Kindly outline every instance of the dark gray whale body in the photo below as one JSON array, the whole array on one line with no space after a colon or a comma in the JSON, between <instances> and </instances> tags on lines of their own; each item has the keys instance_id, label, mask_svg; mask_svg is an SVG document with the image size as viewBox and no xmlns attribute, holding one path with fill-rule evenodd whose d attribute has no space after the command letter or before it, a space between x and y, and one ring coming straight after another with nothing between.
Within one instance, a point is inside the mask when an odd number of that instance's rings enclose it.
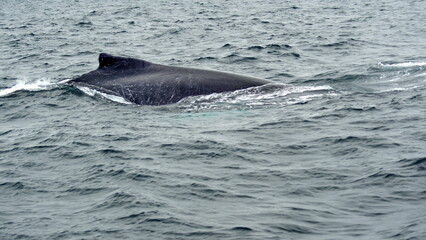
<instances>
[{"instance_id":1,"label":"dark gray whale body","mask_svg":"<svg viewBox=\"0 0 426 240\"><path fill-rule=\"evenodd\" d=\"M263 85L272 82L263 79L216 71L191 68L167 66L153 63L146 61L132 58L118 57L103 53L99 54L99 68L66 83L72 87L81 86L88 87L106 93L122 97L127 100L134 103L144 105L159 105L175 103L184 98L189 96L202 95L236 90Z\"/></svg>"}]
</instances>

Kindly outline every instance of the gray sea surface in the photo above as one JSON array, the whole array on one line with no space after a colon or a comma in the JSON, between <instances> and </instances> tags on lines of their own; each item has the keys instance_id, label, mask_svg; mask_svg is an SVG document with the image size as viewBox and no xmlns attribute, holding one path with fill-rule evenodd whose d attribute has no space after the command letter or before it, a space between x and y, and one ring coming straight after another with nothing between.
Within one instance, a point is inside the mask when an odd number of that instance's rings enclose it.
<instances>
[{"instance_id":1,"label":"gray sea surface","mask_svg":"<svg viewBox=\"0 0 426 240\"><path fill-rule=\"evenodd\" d=\"M407 0L403 1L328 0L322 1L224 0L184 1L2 0L0 7L0 239L332 239L426 239L426 1ZM139 106L93 90L68 88L62 82L98 68L97 57L101 53L138 58L161 64L227 71L272 80L275 84L239 91L186 98L175 104L160 106Z\"/></svg>"}]
</instances>

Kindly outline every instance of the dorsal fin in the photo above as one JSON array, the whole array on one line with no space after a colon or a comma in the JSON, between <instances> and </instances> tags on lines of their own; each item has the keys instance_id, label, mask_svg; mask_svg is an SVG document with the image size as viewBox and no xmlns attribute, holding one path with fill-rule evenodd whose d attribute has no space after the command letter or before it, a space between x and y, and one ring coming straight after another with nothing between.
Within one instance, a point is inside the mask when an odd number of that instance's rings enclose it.
<instances>
[{"instance_id":1,"label":"dorsal fin","mask_svg":"<svg viewBox=\"0 0 426 240\"><path fill-rule=\"evenodd\" d=\"M99 56L99 68L106 68L114 65L117 61L116 57L113 56L105 53L101 53Z\"/></svg>"},{"instance_id":2,"label":"dorsal fin","mask_svg":"<svg viewBox=\"0 0 426 240\"><path fill-rule=\"evenodd\" d=\"M146 61L132 58L119 57L113 56L109 54L103 53L102 52L99 56L99 68L111 68L132 67L143 67L145 66L147 62Z\"/></svg>"}]
</instances>

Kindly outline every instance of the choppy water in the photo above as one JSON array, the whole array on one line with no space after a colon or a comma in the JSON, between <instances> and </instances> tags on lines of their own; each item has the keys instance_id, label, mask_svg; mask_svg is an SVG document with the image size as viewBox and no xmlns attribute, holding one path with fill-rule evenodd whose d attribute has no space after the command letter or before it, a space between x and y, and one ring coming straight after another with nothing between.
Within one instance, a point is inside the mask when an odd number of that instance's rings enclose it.
<instances>
[{"instance_id":1,"label":"choppy water","mask_svg":"<svg viewBox=\"0 0 426 240\"><path fill-rule=\"evenodd\" d=\"M116 1L21 1L3 0L0 7L0 239L426 239L426 53L426 1L293 1L134 1L127 3ZM60 82L95 69L99 52L145 59L156 63L223 70L273 80L275 85L228 93L187 98L177 104L158 107L133 105L86 89L78 90L63 86Z\"/></svg>"}]
</instances>

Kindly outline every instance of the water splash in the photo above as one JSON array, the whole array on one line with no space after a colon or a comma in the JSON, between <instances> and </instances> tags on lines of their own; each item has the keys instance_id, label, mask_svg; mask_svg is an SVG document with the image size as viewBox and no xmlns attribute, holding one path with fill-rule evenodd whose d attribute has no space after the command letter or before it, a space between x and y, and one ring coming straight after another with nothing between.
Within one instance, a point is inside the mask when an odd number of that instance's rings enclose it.
<instances>
[{"instance_id":1,"label":"water splash","mask_svg":"<svg viewBox=\"0 0 426 240\"><path fill-rule=\"evenodd\" d=\"M16 84L11 87L3 89L0 90L0 97L3 97L9 95L18 91L39 91L46 90L54 88L59 84L51 79L46 78L42 78L40 79L32 80L24 79L20 79L16 81Z\"/></svg>"},{"instance_id":2,"label":"water splash","mask_svg":"<svg viewBox=\"0 0 426 240\"><path fill-rule=\"evenodd\" d=\"M378 63L377 68L371 68L371 70L378 72L380 75L373 79L369 79L370 81L365 84L376 89L380 92L407 91L414 90L412 89L422 88L426 87L426 78L425 80L426 72L426 62L413 62L409 62L393 63Z\"/></svg>"},{"instance_id":3,"label":"water splash","mask_svg":"<svg viewBox=\"0 0 426 240\"><path fill-rule=\"evenodd\" d=\"M188 97L179 102L179 108L190 111L205 110L230 109L240 109L273 106L279 105L279 106L305 103L317 98L319 98L328 95L338 94L333 88L327 85L319 86L299 86L284 84L269 84L258 87L256 87L230 92L220 93L216 93L208 95Z\"/></svg>"},{"instance_id":4,"label":"water splash","mask_svg":"<svg viewBox=\"0 0 426 240\"><path fill-rule=\"evenodd\" d=\"M382 62L378 63L379 67L383 67L400 68L406 68L417 67L421 67L426 66L426 62L414 62L396 63L380 63Z\"/></svg>"}]
</instances>

